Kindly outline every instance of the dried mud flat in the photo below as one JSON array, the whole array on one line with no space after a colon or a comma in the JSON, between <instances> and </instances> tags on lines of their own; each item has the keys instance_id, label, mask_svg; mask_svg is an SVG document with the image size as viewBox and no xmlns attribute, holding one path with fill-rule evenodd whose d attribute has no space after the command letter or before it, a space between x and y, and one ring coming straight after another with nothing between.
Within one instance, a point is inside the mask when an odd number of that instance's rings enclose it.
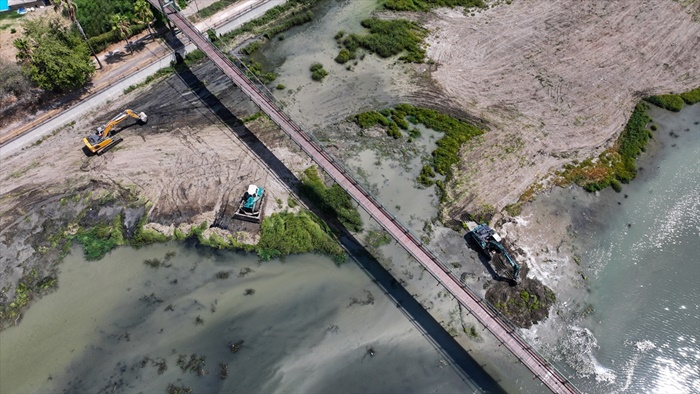
<instances>
[{"instance_id":1,"label":"dried mud flat","mask_svg":"<svg viewBox=\"0 0 700 394\"><path fill-rule=\"evenodd\" d=\"M453 182L448 185L449 203L442 209L448 217L459 218L463 213L488 204L498 209L515 202L527 188L564 164L596 155L603 149L612 145L623 128L636 102L648 95L687 91L700 85L700 23L696 21L700 10L700 1L689 2L628 0L624 1L573 1L520 0L473 14L466 14L453 10L441 10L426 24L430 30L428 54L437 64L431 75L445 95L444 100L486 121L490 130L483 139L462 151L462 159Z\"/></svg>"},{"instance_id":2,"label":"dried mud flat","mask_svg":"<svg viewBox=\"0 0 700 394\"><path fill-rule=\"evenodd\" d=\"M56 229L62 231L84 210L109 193L115 196L116 204L111 210L103 207L93 214L103 218L116 215L120 209L134 202L141 206L148 202L149 226L171 235L175 226L213 222L217 211L224 204L235 205L248 184L254 183L265 187L267 193L265 215L280 210L279 200L286 204L290 191L297 181L294 174L310 165L310 160L300 155L265 116L244 125L240 120L257 112L257 108L221 73L209 62L200 67L168 78L145 89L139 89L99 108L74 125L59 128L47 138L6 157L0 170L0 251L0 285L6 298L11 299L18 280L36 268L39 275L55 274L56 266L46 263L56 259L45 253L59 254L50 248L48 239ZM117 135L125 140L104 155L88 157L83 151L82 137L126 108L148 114L148 124L140 125L130 119L115 127ZM240 242L254 242L259 226L241 222L239 228L231 229L241 237Z\"/></svg>"}]
</instances>

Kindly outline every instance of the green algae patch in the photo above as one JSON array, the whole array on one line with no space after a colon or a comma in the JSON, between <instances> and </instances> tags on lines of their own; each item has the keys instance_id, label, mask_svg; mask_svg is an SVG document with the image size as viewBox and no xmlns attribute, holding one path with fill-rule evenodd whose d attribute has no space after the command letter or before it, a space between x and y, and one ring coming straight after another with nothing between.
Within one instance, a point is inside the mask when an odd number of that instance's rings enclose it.
<instances>
[{"instance_id":1,"label":"green algae patch","mask_svg":"<svg viewBox=\"0 0 700 394\"><path fill-rule=\"evenodd\" d=\"M453 178L451 167L459 162L459 151L462 145L475 136L483 134L483 131L470 123L464 121L431 109L412 106L408 104L401 104L392 109L386 109L378 112L370 111L356 115L353 119L361 128L367 128L379 125L385 128L388 135L396 139L403 137L399 129L410 129L409 123L416 124L421 124L436 131L443 133L443 137L436 142L437 147L431 154L431 159L422 169L417 179L418 183L424 186L430 186L436 183L442 190L444 182L435 179L436 173L445 176L445 183ZM418 138L421 134L416 131L408 130L410 138Z\"/></svg>"}]
</instances>

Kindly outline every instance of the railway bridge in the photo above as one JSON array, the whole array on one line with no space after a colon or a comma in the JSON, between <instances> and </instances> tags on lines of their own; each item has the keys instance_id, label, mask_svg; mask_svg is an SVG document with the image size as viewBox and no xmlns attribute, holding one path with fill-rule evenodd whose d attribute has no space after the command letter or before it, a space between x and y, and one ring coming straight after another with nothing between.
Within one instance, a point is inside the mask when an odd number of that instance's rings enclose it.
<instances>
[{"instance_id":1,"label":"railway bridge","mask_svg":"<svg viewBox=\"0 0 700 394\"><path fill-rule=\"evenodd\" d=\"M578 393L577 389L549 362L533 349L518 333L515 328L490 305L478 296L457 277L448 267L372 196L332 157L281 110L272 97L262 90L252 81L223 53L216 47L180 13L171 1L162 4L163 0L148 0L152 5L163 12L169 21L187 37L263 111L305 152L408 252L462 305L487 329L553 393Z\"/></svg>"}]
</instances>

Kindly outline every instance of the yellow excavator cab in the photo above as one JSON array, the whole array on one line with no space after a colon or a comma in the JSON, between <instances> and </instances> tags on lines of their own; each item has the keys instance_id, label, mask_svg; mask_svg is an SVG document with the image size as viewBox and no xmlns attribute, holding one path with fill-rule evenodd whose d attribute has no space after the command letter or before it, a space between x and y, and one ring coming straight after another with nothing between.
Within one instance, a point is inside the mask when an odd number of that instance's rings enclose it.
<instances>
[{"instance_id":1,"label":"yellow excavator cab","mask_svg":"<svg viewBox=\"0 0 700 394\"><path fill-rule=\"evenodd\" d=\"M113 138L110 131L117 125L129 117L135 118L144 124L148 121L147 115L143 112L137 114L131 110L127 109L116 116L103 126L98 127L95 131L83 139L83 141L88 150L95 154L100 155L124 140L120 138Z\"/></svg>"}]
</instances>

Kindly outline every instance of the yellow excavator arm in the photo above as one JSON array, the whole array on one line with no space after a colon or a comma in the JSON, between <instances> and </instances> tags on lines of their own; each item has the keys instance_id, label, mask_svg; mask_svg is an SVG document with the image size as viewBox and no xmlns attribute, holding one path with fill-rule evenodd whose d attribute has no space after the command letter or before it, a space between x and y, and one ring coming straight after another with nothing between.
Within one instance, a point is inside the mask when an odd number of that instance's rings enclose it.
<instances>
[{"instance_id":1,"label":"yellow excavator arm","mask_svg":"<svg viewBox=\"0 0 700 394\"><path fill-rule=\"evenodd\" d=\"M129 109L127 109L117 115L108 122L104 126L98 127L94 133L83 139L84 144L91 152L100 155L123 140L121 138L117 139L111 138L111 130L117 125L129 117L135 118L143 123L147 122L148 118L146 114L142 112L138 114Z\"/></svg>"}]
</instances>

